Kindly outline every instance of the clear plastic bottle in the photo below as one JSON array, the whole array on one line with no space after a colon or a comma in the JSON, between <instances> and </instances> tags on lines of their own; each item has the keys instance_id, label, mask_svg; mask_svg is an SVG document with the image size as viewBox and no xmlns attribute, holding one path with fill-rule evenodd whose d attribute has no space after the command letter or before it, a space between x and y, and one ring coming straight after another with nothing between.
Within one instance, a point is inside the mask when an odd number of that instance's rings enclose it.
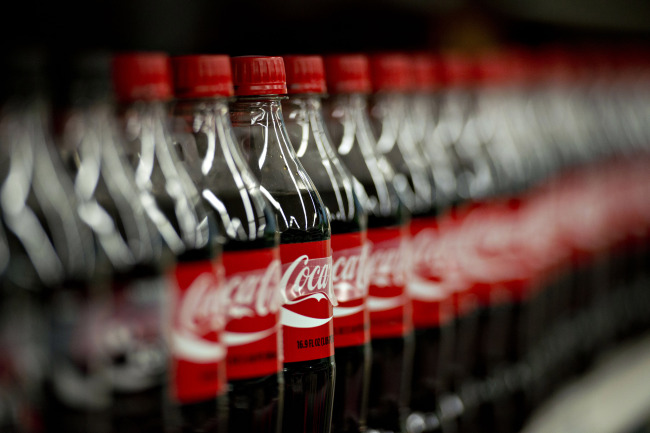
<instances>
[{"instance_id":1,"label":"clear plastic bottle","mask_svg":"<svg viewBox=\"0 0 650 433\"><path fill-rule=\"evenodd\" d=\"M172 427L187 431L208 431L225 430L227 419L227 395L225 366L226 350L221 340L225 322L225 313L220 296L223 274L217 228L212 214L204 209L197 189L177 157L168 127L168 102L172 95L171 70L168 57L161 53L126 53L116 55L113 60L113 78L117 98L120 103L120 116L126 137L126 154L135 171L135 179L141 201L148 215L177 259L173 280L175 301L171 316L171 366L173 370L172 396L179 410L180 418L167 423Z\"/></svg>"},{"instance_id":2,"label":"clear plastic bottle","mask_svg":"<svg viewBox=\"0 0 650 433\"><path fill-rule=\"evenodd\" d=\"M282 345L280 323L280 277L279 238L274 211L262 195L259 184L253 175L236 143L229 117L228 100L233 94L230 58L224 55L193 55L172 58L176 101L173 108L174 136L178 152L199 190L206 205L214 210L219 230L225 237L222 259L225 273L225 302L228 313L223 342L228 346L227 367L229 406L229 432L248 431L275 433L280 432L284 387L282 365Z\"/></svg>"},{"instance_id":3,"label":"clear plastic bottle","mask_svg":"<svg viewBox=\"0 0 650 433\"><path fill-rule=\"evenodd\" d=\"M368 416L368 429L402 431L407 414L406 408L412 363L413 340L411 317L411 304L406 292L408 229L410 214L398 196L395 173L389 161L376 151L376 143L372 132L368 115L368 95L371 91L367 57L361 55L336 55L325 57L325 65L327 86L331 95L326 102L324 113L333 144L341 159L359 183L358 194L368 215L368 239L371 245L367 271L369 276L369 300L371 340L373 355Z\"/></svg>"},{"instance_id":4,"label":"clear plastic bottle","mask_svg":"<svg viewBox=\"0 0 650 433\"><path fill-rule=\"evenodd\" d=\"M466 250L472 247L472 238L463 235L461 228L467 215L494 190L494 173L477 130L474 91L475 81L472 59L465 54L453 52L442 55L442 80L444 85L440 92L439 113L432 144L435 149L447 149L452 163L456 189L451 195L451 205L440 226L445 252L438 257L444 260L439 266L444 273L443 282L452 293L455 322L454 356L449 373L452 383L451 392L441 398L441 415L444 429L457 428L461 431L472 431L477 420L477 404L473 374L476 363L476 354L478 349L479 319L478 303L472 288L472 283L464 272L462 264Z\"/></svg>"},{"instance_id":5,"label":"clear plastic bottle","mask_svg":"<svg viewBox=\"0 0 650 433\"><path fill-rule=\"evenodd\" d=\"M61 390L68 400L69 431L105 431L109 426L107 417L98 417L94 425L92 415L110 408L108 389L101 380L105 373L101 366L102 356L93 346L96 328L101 318L88 315L89 306L106 307L104 293L94 279L96 270L92 235L75 213L77 205L72 185L54 145L49 122L50 106L47 100L43 58L39 54L25 53L12 58L2 65L0 131L0 205L2 216L5 269L2 280L0 323L0 345L2 349L2 364L8 368L3 373L1 426L9 431L53 431L62 425L52 423L49 415L57 405L48 399L46 385L55 382L69 386ZM74 385L99 380L96 392L89 395L75 395ZM67 329L54 326L63 302L68 309ZM66 362L66 377L59 377L62 362ZM57 334L57 330L74 332Z\"/></svg>"},{"instance_id":6,"label":"clear plastic bottle","mask_svg":"<svg viewBox=\"0 0 650 433\"><path fill-rule=\"evenodd\" d=\"M500 431L518 431L521 427L521 390L524 386L522 374L518 373L526 368L523 364L522 336L530 333L533 309L540 308L531 301L535 299L530 258L518 248L515 241L521 226L522 208L526 206L524 192L540 174L543 162L531 151L541 135L529 121L522 79L522 71L514 51L503 50L484 52L475 59L478 84L477 93L476 119L488 153L497 174L498 184L498 195L492 198L485 212L474 217L473 229L469 224L467 229L475 232L474 248L466 255L465 268L476 282L482 307L480 331L479 360L475 374L483 380L489 377L494 385L484 396L481 424ZM568 295L568 287L561 287L561 291Z\"/></svg>"},{"instance_id":7,"label":"clear plastic bottle","mask_svg":"<svg viewBox=\"0 0 650 433\"><path fill-rule=\"evenodd\" d=\"M168 285L165 275L172 263L170 255L164 258L161 239L140 203L132 171L123 154L123 143L114 113L111 88L111 57L107 54L95 53L59 59L55 67L57 123L59 149L73 179L79 217L95 234L97 255L96 265L103 302L75 298L71 293L61 293L54 304L51 326L58 340L66 341L55 353L52 362L54 373L48 396L50 410L48 422L51 426L72 425L65 430L84 429L74 408L76 399L101 395L100 389L109 389L112 398L107 400L110 405L88 416L86 429L96 429L102 418L108 416L114 427L137 421L139 428L155 430L163 428L167 402L167 362L166 331L163 324L169 301ZM84 327L95 333L85 337L101 342L98 351L106 356L100 366L101 374L93 379L71 381L70 365L79 362L80 354L74 354L77 336ZM155 382L157 387L142 389L126 389L120 382L120 376L129 376L129 382ZM83 317L95 317L95 323L85 323ZM69 310L73 304L80 309L72 316ZM150 361L145 364L138 360L149 355ZM128 414L122 410L124 403L130 406ZM118 332L129 338L117 339Z\"/></svg>"},{"instance_id":8,"label":"clear plastic bottle","mask_svg":"<svg viewBox=\"0 0 650 433\"><path fill-rule=\"evenodd\" d=\"M240 148L253 172L259 180L262 193L271 203L277 216L280 235L280 255L283 272L280 286L284 301L282 313L285 396L282 432L330 432L331 425L336 367L334 356L333 331L333 306L336 302L332 287L331 271L332 267L331 234L327 209L295 153L284 124L281 103L287 92L283 58L251 56L232 58L233 78L237 99L231 106L231 120Z\"/></svg>"},{"instance_id":9,"label":"clear plastic bottle","mask_svg":"<svg viewBox=\"0 0 650 433\"><path fill-rule=\"evenodd\" d=\"M452 163L446 149L433 142L439 106L438 90L441 85L439 60L431 54L419 53L409 58L405 72L412 77L410 88L401 90L407 109L402 116L402 128L407 128L414 143L417 158L426 162L429 180L434 191L433 199L429 210L414 216L411 226L413 261L413 274L409 287L414 306L414 320L416 343L410 409L415 412L411 415L410 423L418 423L423 431L439 431L442 427L440 416L437 412L442 396L450 392L449 367L453 361L454 339L454 319L453 296L444 283L445 272L444 265L448 252L444 247L440 231L441 220L452 202L456 186ZM397 68L406 68L397 64Z\"/></svg>"},{"instance_id":10,"label":"clear plastic bottle","mask_svg":"<svg viewBox=\"0 0 650 433\"><path fill-rule=\"evenodd\" d=\"M333 288L339 305L334 308L335 357L338 371L336 380L332 432L356 432L365 430L366 424L371 355L370 348L370 328L367 298L368 282L364 274L367 251L367 216L358 198L354 188L355 181L332 146L323 118L321 99L326 90L322 56L284 56L289 99L282 103L286 127L298 158L314 183L328 211L332 233L333 266L332 271Z\"/></svg>"}]
</instances>

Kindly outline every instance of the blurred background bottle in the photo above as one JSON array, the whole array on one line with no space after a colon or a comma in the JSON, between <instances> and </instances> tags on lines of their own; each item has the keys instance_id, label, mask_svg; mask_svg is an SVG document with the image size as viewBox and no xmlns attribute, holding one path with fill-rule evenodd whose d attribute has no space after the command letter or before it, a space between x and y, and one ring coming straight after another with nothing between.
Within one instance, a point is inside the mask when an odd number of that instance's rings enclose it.
<instances>
[{"instance_id":1,"label":"blurred background bottle","mask_svg":"<svg viewBox=\"0 0 650 433\"><path fill-rule=\"evenodd\" d=\"M282 101L287 93L285 67L281 57L233 57L232 62L236 100L231 106L231 119L240 148L259 183L262 193L272 204L277 217L280 236L280 257L282 264L282 275L280 286L283 302L282 311L285 399L282 432L328 432L331 427L336 370L333 335L333 304L336 304L331 277L332 264L331 233L327 210L314 184L295 153L283 120Z\"/></svg>"},{"instance_id":2,"label":"blurred background bottle","mask_svg":"<svg viewBox=\"0 0 650 433\"><path fill-rule=\"evenodd\" d=\"M359 55L334 55L325 57L325 67L328 90L332 96L325 102L325 118L335 149L358 183L355 188L368 215L368 239L370 246L368 261L370 328L373 359L371 369L370 394L368 410L368 429L400 431L404 425L407 414L406 404L412 359L413 344L410 301L406 292L407 272L408 225L410 213L398 196L393 168L388 160L377 151L368 113L368 95L371 90L367 56Z\"/></svg>"},{"instance_id":3,"label":"blurred background bottle","mask_svg":"<svg viewBox=\"0 0 650 433\"><path fill-rule=\"evenodd\" d=\"M222 259L225 273L224 306L227 312L224 341L228 347L227 368L229 407L229 431L280 432L283 403L282 343L280 331L280 277L279 242L275 215L271 207L263 197L258 182L247 165L235 141L229 115L228 100L233 94L230 57L223 55L174 56L173 61L175 95L178 99L174 105L173 114L175 147L198 188L206 206L213 209L220 232L225 238Z\"/></svg>"},{"instance_id":4,"label":"blurred background bottle","mask_svg":"<svg viewBox=\"0 0 650 433\"><path fill-rule=\"evenodd\" d=\"M214 431L224 429L227 424L227 400L225 366L226 350L221 339L226 320L224 306L219 293L223 286L223 275L220 241L213 215L207 212L189 175L177 158L169 130L167 103L172 95L171 68L169 58L162 53L127 53L116 55L113 60L113 79L117 98L120 105L120 120L126 138L125 153L135 172L135 181L143 206L177 261L171 281L175 301L169 319L172 381L170 393L178 409L178 418L166 423L171 428L179 428L184 431ZM155 387L161 392L167 394L164 388ZM126 404L124 410L130 410Z\"/></svg>"},{"instance_id":5,"label":"blurred background bottle","mask_svg":"<svg viewBox=\"0 0 650 433\"><path fill-rule=\"evenodd\" d=\"M367 308L368 284L365 273L368 249L366 241L367 231L367 216L354 189L354 180L332 146L323 117L321 99L326 90L323 61L320 56L284 56L289 98L283 105L287 130L299 160L314 183L328 211L332 233L331 241L333 253L332 277L333 290L338 302L334 310L335 357L338 371L335 389L332 431L339 432L364 431L366 426L371 357L369 312Z\"/></svg>"}]
</instances>

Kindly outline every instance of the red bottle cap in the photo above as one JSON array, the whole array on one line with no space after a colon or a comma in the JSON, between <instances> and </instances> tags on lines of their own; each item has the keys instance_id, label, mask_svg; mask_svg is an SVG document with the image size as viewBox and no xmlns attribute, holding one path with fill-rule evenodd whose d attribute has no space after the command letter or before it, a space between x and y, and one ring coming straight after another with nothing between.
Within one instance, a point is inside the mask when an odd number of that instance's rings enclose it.
<instances>
[{"instance_id":1,"label":"red bottle cap","mask_svg":"<svg viewBox=\"0 0 650 433\"><path fill-rule=\"evenodd\" d=\"M369 62L366 56L358 54L344 54L342 55L331 55L324 58L327 86L330 93L370 93L371 87L369 72Z\"/></svg>"},{"instance_id":2,"label":"red bottle cap","mask_svg":"<svg viewBox=\"0 0 650 433\"><path fill-rule=\"evenodd\" d=\"M521 84L529 85L538 82L537 76L541 73L535 69L533 69L534 57L530 50L520 47L510 47L507 51L509 59L509 62L513 77Z\"/></svg>"},{"instance_id":3,"label":"red bottle cap","mask_svg":"<svg viewBox=\"0 0 650 433\"><path fill-rule=\"evenodd\" d=\"M235 95L240 96L273 95L278 95L287 94L286 79L284 63L282 57L254 56L233 57L231 60Z\"/></svg>"},{"instance_id":4,"label":"red bottle cap","mask_svg":"<svg viewBox=\"0 0 650 433\"><path fill-rule=\"evenodd\" d=\"M421 53L414 55L411 63L413 83L414 90L425 92L430 92L440 87L441 76L440 78L441 71L440 60L433 55L425 53Z\"/></svg>"},{"instance_id":5,"label":"red bottle cap","mask_svg":"<svg viewBox=\"0 0 650 433\"><path fill-rule=\"evenodd\" d=\"M323 60L322 56L304 56L292 55L283 57L286 70L286 75L288 94L316 93L321 94L326 92L326 87Z\"/></svg>"},{"instance_id":6,"label":"red bottle cap","mask_svg":"<svg viewBox=\"0 0 650 433\"><path fill-rule=\"evenodd\" d=\"M570 84L575 84L579 76L577 68L577 59L573 57L568 47L558 46L551 46L542 50L540 54L540 66L544 71L546 80L556 83Z\"/></svg>"},{"instance_id":7,"label":"red bottle cap","mask_svg":"<svg viewBox=\"0 0 650 433\"><path fill-rule=\"evenodd\" d=\"M442 74L445 85L451 87L468 87L474 85L476 81L476 74L472 59L469 55L456 52L451 52L443 55L442 60Z\"/></svg>"},{"instance_id":8,"label":"red bottle cap","mask_svg":"<svg viewBox=\"0 0 650 433\"><path fill-rule=\"evenodd\" d=\"M182 98L206 98L218 96L229 97L233 95L233 84L229 56L225 55L187 55L172 58L172 64L174 75L174 92L177 97Z\"/></svg>"},{"instance_id":9,"label":"red bottle cap","mask_svg":"<svg viewBox=\"0 0 650 433\"><path fill-rule=\"evenodd\" d=\"M139 100L153 101L170 99L172 95L171 84L171 76L169 58L165 53L152 52L148 53L128 53L114 55L112 67L113 82L117 100L121 102L133 102Z\"/></svg>"},{"instance_id":10,"label":"red bottle cap","mask_svg":"<svg viewBox=\"0 0 650 433\"><path fill-rule=\"evenodd\" d=\"M378 54L370 56L370 72L372 85L375 92L406 92L412 90L412 85L410 73L410 59L405 54L391 53L385 54Z\"/></svg>"},{"instance_id":11,"label":"red bottle cap","mask_svg":"<svg viewBox=\"0 0 650 433\"><path fill-rule=\"evenodd\" d=\"M513 59L504 51L487 51L480 54L475 60L475 68L477 81L484 86L500 86L512 84L516 76L516 70L513 69Z\"/></svg>"}]
</instances>

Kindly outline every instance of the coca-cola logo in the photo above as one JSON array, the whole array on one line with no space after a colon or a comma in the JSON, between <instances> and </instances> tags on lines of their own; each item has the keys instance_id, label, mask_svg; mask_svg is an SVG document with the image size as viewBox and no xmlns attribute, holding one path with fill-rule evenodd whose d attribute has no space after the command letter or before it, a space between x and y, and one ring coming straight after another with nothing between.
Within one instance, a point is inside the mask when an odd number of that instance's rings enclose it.
<instances>
[{"instance_id":1,"label":"coca-cola logo","mask_svg":"<svg viewBox=\"0 0 650 433\"><path fill-rule=\"evenodd\" d=\"M188 288L182 291L177 311L177 319L176 324L179 329L195 335L204 335L214 331L222 330L225 325L225 312L220 293L219 281L213 273L205 272L196 277Z\"/></svg>"},{"instance_id":2,"label":"coca-cola logo","mask_svg":"<svg viewBox=\"0 0 650 433\"><path fill-rule=\"evenodd\" d=\"M225 282L224 293L225 300L230 318L239 319L245 317L261 317L278 312L281 304L281 296L278 284L280 280L280 260L274 260L264 269L240 273L229 276Z\"/></svg>"},{"instance_id":3,"label":"coca-cola logo","mask_svg":"<svg viewBox=\"0 0 650 433\"><path fill-rule=\"evenodd\" d=\"M368 287L368 281L366 269L369 250L371 250L367 242L363 247L352 248L344 250L334 251L333 256L332 276L333 290L337 300L341 302L345 302L354 299L362 298L366 296Z\"/></svg>"},{"instance_id":4,"label":"coca-cola logo","mask_svg":"<svg viewBox=\"0 0 650 433\"><path fill-rule=\"evenodd\" d=\"M371 284L378 287L399 286L406 284L407 266L410 261L408 257L408 244L406 240L401 237L397 239L393 239L374 244L372 247L372 252L369 257L366 271Z\"/></svg>"},{"instance_id":5,"label":"coca-cola logo","mask_svg":"<svg viewBox=\"0 0 650 433\"><path fill-rule=\"evenodd\" d=\"M421 275L432 275L435 265L442 253L436 229L426 228L420 231L411 239L410 253L414 260L414 271Z\"/></svg>"},{"instance_id":6,"label":"coca-cola logo","mask_svg":"<svg viewBox=\"0 0 650 433\"><path fill-rule=\"evenodd\" d=\"M324 294L330 301L333 305L337 305L336 298L333 293L333 289L331 276L332 270L332 257L316 258L310 259L308 255L304 254L295 259L292 263L283 265L284 271L280 282L281 292L283 294L285 303L291 302L304 296L319 293Z\"/></svg>"}]
</instances>

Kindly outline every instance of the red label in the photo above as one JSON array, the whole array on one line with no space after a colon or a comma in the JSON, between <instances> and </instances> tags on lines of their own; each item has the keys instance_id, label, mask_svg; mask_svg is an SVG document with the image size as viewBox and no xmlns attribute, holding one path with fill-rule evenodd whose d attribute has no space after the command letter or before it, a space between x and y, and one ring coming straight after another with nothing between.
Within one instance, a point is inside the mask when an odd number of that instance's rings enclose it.
<instances>
[{"instance_id":1,"label":"red label","mask_svg":"<svg viewBox=\"0 0 650 433\"><path fill-rule=\"evenodd\" d=\"M228 347L227 360L227 376L229 380L234 380L265 376L276 373L281 369L280 307L282 300L279 288L281 273L281 267L278 247L251 251L225 252L222 257L226 275L224 294L227 310L227 322L223 340Z\"/></svg>"},{"instance_id":2,"label":"red label","mask_svg":"<svg viewBox=\"0 0 650 433\"><path fill-rule=\"evenodd\" d=\"M367 306L368 286L367 276L365 271L368 252L366 232L333 235L331 241L333 256L332 276L333 288L338 304L334 309L334 331L336 347L358 346L364 344L370 340L370 320Z\"/></svg>"},{"instance_id":3,"label":"red label","mask_svg":"<svg viewBox=\"0 0 650 433\"><path fill-rule=\"evenodd\" d=\"M226 371L225 367L226 349L220 338L225 325L225 313L221 296L223 277L223 270L220 263L204 261L178 263L175 272L176 299L173 316L172 341L174 381L174 394L179 402L188 403L212 398L226 391Z\"/></svg>"},{"instance_id":4,"label":"red label","mask_svg":"<svg viewBox=\"0 0 650 433\"><path fill-rule=\"evenodd\" d=\"M370 313L372 338L381 338L402 337L412 329L411 314L411 304L406 292L408 269L407 253L409 237L408 226L401 227L368 229L368 240L371 246L371 251L368 261L367 269L369 281L369 289L368 306Z\"/></svg>"},{"instance_id":5,"label":"red label","mask_svg":"<svg viewBox=\"0 0 650 433\"><path fill-rule=\"evenodd\" d=\"M279 247L282 264L282 276L279 288L284 297L284 304L281 309L281 321L283 328L283 351L285 363L320 359L334 355L333 328L333 303L336 303L331 279L332 257L330 240L292 244L284 244Z\"/></svg>"},{"instance_id":6,"label":"red label","mask_svg":"<svg viewBox=\"0 0 650 433\"><path fill-rule=\"evenodd\" d=\"M457 242L461 247L460 256L462 260L463 272L472 285L472 290L480 303L484 306L496 305L511 302L515 296L519 297L514 289L525 288L525 284L518 284L527 278L529 268L524 256L516 249L515 234L519 228L517 224L518 213L515 207L516 203L511 203L500 201L486 202L482 207L474 209L466 215L458 232Z\"/></svg>"},{"instance_id":7,"label":"red label","mask_svg":"<svg viewBox=\"0 0 650 433\"><path fill-rule=\"evenodd\" d=\"M412 220L410 229L411 233L411 246L409 250L412 266L412 274L408 284L408 291L413 307L413 326L419 329L435 327L447 322L453 318L453 302L451 294L442 283L442 277L436 264L439 258L443 253L439 237L437 220L433 218L420 218Z\"/></svg>"},{"instance_id":8,"label":"red label","mask_svg":"<svg viewBox=\"0 0 650 433\"><path fill-rule=\"evenodd\" d=\"M461 265L463 256L461 252L465 247L461 245L460 228L465 217L476 206L459 210L454 209L438 221L436 238L434 259L432 275L439 276L444 293L450 294L454 306L453 315L457 317L471 313L477 306L475 296L471 290L472 285Z\"/></svg>"}]
</instances>

